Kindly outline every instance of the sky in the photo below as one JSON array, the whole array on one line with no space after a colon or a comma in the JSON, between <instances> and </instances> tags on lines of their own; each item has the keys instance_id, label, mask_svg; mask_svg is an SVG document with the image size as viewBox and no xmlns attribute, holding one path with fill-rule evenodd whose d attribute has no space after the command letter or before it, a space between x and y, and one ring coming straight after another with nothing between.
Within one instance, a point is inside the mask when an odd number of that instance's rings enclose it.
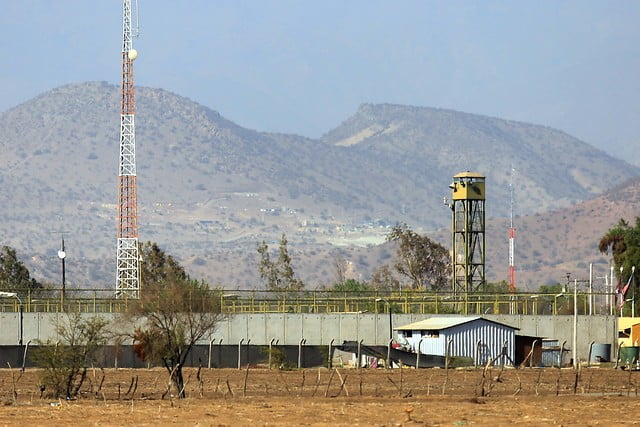
<instances>
[{"instance_id":1,"label":"sky","mask_svg":"<svg viewBox=\"0 0 640 427\"><path fill-rule=\"evenodd\" d=\"M389 103L444 108L543 125L560 129L615 156L639 165L640 99L640 1L545 0L527 1L331 0L139 0L140 37L133 41L139 55L135 65L135 84L169 90L215 110L241 126L262 131L290 133L317 138L354 114L361 103ZM120 83L122 15L121 0L3 0L0 18L0 58L0 113L46 91L65 84L87 81Z\"/></svg>"}]
</instances>

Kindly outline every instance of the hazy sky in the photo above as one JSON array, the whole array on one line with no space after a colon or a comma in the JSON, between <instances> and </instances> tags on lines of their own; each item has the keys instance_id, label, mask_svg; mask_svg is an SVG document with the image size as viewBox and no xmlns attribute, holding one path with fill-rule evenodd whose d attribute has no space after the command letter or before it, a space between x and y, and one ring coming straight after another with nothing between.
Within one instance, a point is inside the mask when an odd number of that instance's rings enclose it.
<instances>
[{"instance_id":1,"label":"hazy sky","mask_svg":"<svg viewBox=\"0 0 640 427\"><path fill-rule=\"evenodd\" d=\"M446 108L556 127L604 150L640 165L640 1L460 1L292 0L288 1L140 0L140 37L133 42L140 54L135 67L136 84L168 89L218 111L225 117L245 127L318 137L354 113L361 102L390 103ZM72 82L104 80L118 85L120 77L122 1L115 0L3 0L0 21L2 67L0 74L0 112L55 87Z\"/></svg>"}]
</instances>

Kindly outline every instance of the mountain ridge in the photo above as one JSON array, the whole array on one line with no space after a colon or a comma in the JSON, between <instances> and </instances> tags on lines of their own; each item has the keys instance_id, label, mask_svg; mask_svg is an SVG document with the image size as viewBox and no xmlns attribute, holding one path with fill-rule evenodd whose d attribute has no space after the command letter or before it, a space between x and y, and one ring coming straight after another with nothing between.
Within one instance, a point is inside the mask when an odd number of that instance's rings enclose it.
<instances>
[{"instance_id":1,"label":"mountain ridge","mask_svg":"<svg viewBox=\"0 0 640 427\"><path fill-rule=\"evenodd\" d=\"M421 232L432 232L448 225L451 213L441 204L453 175L464 170L476 170L487 174L487 217L504 217L508 210L508 186L513 159L524 163L517 165L514 186L517 190L518 212L533 214L574 204L598 195L603 187L612 187L640 173L640 169L612 157L564 133L550 128L444 110L388 104L363 104L356 113L317 140L297 135L246 129L212 109L166 90L141 87L136 92L136 131L140 225L140 240L154 240L182 260L214 260L229 254L255 257L255 243L261 240L276 241L282 233L304 253L384 240L385 230L395 223L404 223ZM119 88L104 82L90 82L60 86L0 114L0 182L5 188L0 200L5 208L0 229L4 241L28 259L42 259L33 266L45 278L56 279L54 231L65 230L70 253L69 272L81 281L110 282L114 262L119 114ZM342 140L352 138L372 126L388 131L373 132L356 144L336 145ZM249 277L241 283L256 286L255 276L246 268L236 274ZM554 153L571 152L573 166L567 173L567 161ZM216 283L215 270L205 276ZM198 268L204 273L208 262ZM367 117L357 114L364 109Z\"/></svg>"}]
</instances>

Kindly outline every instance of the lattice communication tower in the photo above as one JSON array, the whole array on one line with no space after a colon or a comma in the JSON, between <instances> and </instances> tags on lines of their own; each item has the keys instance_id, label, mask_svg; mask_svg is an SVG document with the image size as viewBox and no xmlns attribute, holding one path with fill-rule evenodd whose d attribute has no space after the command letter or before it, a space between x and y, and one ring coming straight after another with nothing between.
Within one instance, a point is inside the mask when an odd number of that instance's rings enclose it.
<instances>
[{"instance_id":1,"label":"lattice communication tower","mask_svg":"<svg viewBox=\"0 0 640 427\"><path fill-rule=\"evenodd\" d=\"M118 219L117 236L117 263L116 298L140 298L140 293L137 196L135 150L135 127L134 80L133 63L137 56L137 52L133 47L132 39L136 36L132 29L132 13L131 0L123 0L123 7L122 81L121 94L121 113L119 163Z\"/></svg>"}]
</instances>

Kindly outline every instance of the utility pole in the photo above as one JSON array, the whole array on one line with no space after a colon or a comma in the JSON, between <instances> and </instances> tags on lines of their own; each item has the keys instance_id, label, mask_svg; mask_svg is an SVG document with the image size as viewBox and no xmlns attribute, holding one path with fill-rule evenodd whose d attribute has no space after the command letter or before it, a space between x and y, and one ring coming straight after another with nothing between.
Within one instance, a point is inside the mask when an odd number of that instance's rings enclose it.
<instances>
[{"instance_id":1,"label":"utility pole","mask_svg":"<svg viewBox=\"0 0 640 427\"><path fill-rule=\"evenodd\" d=\"M617 300L614 288L614 267L612 264L610 267L610 298L609 296L610 304L610 315L613 316L615 312L615 304Z\"/></svg>"},{"instance_id":2,"label":"utility pole","mask_svg":"<svg viewBox=\"0 0 640 427\"><path fill-rule=\"evenodd\" d=\"M62 228L58 231L51 231L56 234L59 233L61 238L61 243L60 248L57 252L57 255L61 262L61 289L60 298L61 310L64 311L64 303L66 296L66 279L65 262L67 255L65 249L64 233L70 234L67 230L65 232Z\"/></svg>"},{"instance_id":3,"label":"utility pole","mask_svg":"<svg viewBox=\"0 0 640 427\"><path fill-rule=\"evenodd\" d=\"M140 292L137 196L135 148L135 126L134 77L133 63L137 56L137 51L133 48L132 39L137 36L138 30L132 31L132 13L131 0L123 0L123 27L122 64L121 114L120 135L118 211L117 242L117 273L115 294L117 298L140 298ZM136 17L138 12L136 4Z\"/></svg>"},{"instance_id":4,"label":"utility pole","mask_svg":"<svg viewBox=\"0 0 640 427\"><path fill-rule=\"evenodd\" d=\"M64 304L66 288L65 267L65 262L66 256L64 238L63 232L60 233L62 234L61 241L61 248L57 254L61 261L62 271L62 284L61 301L62 309L64 312Z\"/></svg>"},{"instance_id":5,"label":"utility pole","mask_svg":"<svg viewBox=\"0 0 640 427\"><path fill-rule=\"evenodd\" d=\"M593 296L593 264L591 261L589 264L589 316L593 316L593 307L594 303Z\"/></svg>"},{"instance_id":6,"label":"utility pole","mask_svg":"<svg viewBox=\"0 0 640 427\"><path fill-rule=\"evenodd\" d=\"M515 247L515 232L516 230L514 226L514 201L513 178L515 170L512 166L511 170L510 183L509 187L510 189L510 218L509 241L509 289L510 293L515 294L515 253L514 255Z\"/></svg>"},{"instance_id":7,"label":"utility pole","mask_svg":"<svg viewBox=\"0 0 640 427\"><path fill-rule=\"evenodd\" d=\"M577 279L574 279L574 299L573 330L573 338L572 342L573 352L573 366L576 370L579 364L577 358L577 344L578 340L577 335Z\"/></svg>"}]
</instances>

